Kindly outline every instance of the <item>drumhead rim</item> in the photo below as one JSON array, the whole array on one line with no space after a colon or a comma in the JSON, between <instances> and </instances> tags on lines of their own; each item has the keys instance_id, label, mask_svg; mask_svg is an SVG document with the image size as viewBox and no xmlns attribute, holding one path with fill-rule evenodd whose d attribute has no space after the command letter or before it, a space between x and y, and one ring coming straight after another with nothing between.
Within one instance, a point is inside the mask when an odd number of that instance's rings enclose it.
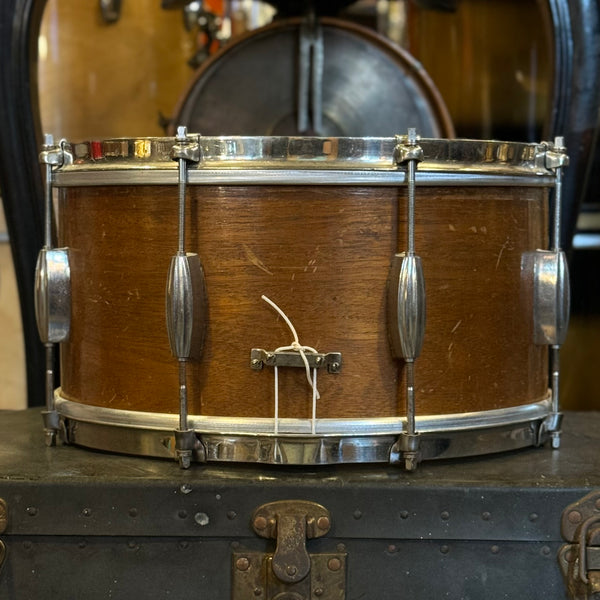
<instances>
[{"instance_id":1,"label":"drumhead rim","mask_svg":"<svg viewBox=\"0 0 600 600\"><path fill-rule=\"evenodd\" d=\"M397 450L397 442L403 431L404 424L400 422L400 428L386 434L369 433L354 430L330 435L297 435L227 433L194 431L198 446L191 459L198 462L236 462L262 464L311 466L350 463L402 463ZM487 423L475 420L465 429L444 429L437 431L421 431L423 421L417 418L417 429L420 435L421 460L428 460L482 455L542 445L548 438L548 419L551 415L551 400L547 398L539 402L517 408L517 412L509 419L499 419ZM57 405L65 441L79 446L112 452L175 459L175 431L178 415L167 415L175 418L159 427L142 427L126 423L115 423L91 421L84 416L71 414L78 411L85 413L96 408L61 399L57 390ZM475 415L480 417L495 411L484 411Z\"/></svg>"},{"instance_id":2,"label":"drumhead rim","mask_svg":"<svg viewBox=\"0 0 600 600\"><path fill-rule=\"evenodd\" d=\"M199 145L199 162L187 162L190 183L202 183L209 172L272 171L358 172L404 174L405 168L397 163L397 147L399 142L396 137L357 137L225 136L203 136L195 134L187 136L190 141ZM554 178L554 174L540 158L546 148L541 144L484 140L428 138L419 140L424 157L417 170L417 178L434 179L442 174L463 174L492 175L506 177ZM167 137L148 137L144 138L116 138L94 141L74 142L62 141L64 163L55 170L54 183L59 186L73 184L71 180L84 173L103 172L102 177L110 181L107 173L120 171L139 172L159 182L171 183L170 179L174 178L179 164L170 157L177 138Z\"/></svg>"},{"instance_id":3,"label":"drumhead rim","mask_svg":"<svg viewBox=\"0 0 600 600\"><path fill-rule=\"evenodd\" d=\"M546 417L551 412L551 391L543 399L519 406L483 411L436 415L417 415L416 428L421 433L435 433L507 426L535 420ZM177 414L124 410L84 404L64 398L59 387L55 393L56 410L63 416L92 423L145 429L172 430L177 428L179 418ZM324 436L397 435L406 429L406 417L383 417L371 419L316 419L315 436ZM234 435L272 435L274 422L272 418L249 418L188 415L189 427L199 433ZM279 419L278 436L311 436L311 419Z\"/></svg>"}]
</instances>

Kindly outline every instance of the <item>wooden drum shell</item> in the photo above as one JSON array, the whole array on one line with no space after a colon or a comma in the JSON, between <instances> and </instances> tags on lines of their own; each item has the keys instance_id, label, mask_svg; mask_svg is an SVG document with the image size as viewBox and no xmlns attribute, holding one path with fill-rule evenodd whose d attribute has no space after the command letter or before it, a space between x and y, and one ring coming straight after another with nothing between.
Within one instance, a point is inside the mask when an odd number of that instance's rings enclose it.
<instances>
[{"instance_id":1,"label":"wooden drum shell","mask_svg":"<svg viewBox=\"0 0 600 600\"><path fill-rule=\"evenodd\" d=\"M386 318L386 293L392 256L406 246L406 186L254 185L251 181L242 185L188 185L186 250L198 253L204 269L208 302L206 338L201 358L188 361L189 414L256 418L273 417L273 369L251 370L251 348L273 350L293 341L287 325L260 297L264 293L283 309L296 328L301 342L322 352L341 352L343 364L340 374L319 373L317 417L345 419L393 417L405 414L404 363L391 357ZM443 186L417 186L416 249L423 262L427 296L427 321L423 350L415 365L417 415L439 415L500 409L538 402L547 396L547 349L533 344L533 311L521 271L522 254L547 246L547 187L495 185ZM59 203L59 244L69 248L73 309L70 340L61 346L61 397L84 405L173 414L178 412L178 365L169 348L165 322L165 286L170 259L177 251L177 185L99 185L61 188ZM279 413L282 418L310 418L312 394L303 369L279 369Z\"/></svg>"}]
</instances>

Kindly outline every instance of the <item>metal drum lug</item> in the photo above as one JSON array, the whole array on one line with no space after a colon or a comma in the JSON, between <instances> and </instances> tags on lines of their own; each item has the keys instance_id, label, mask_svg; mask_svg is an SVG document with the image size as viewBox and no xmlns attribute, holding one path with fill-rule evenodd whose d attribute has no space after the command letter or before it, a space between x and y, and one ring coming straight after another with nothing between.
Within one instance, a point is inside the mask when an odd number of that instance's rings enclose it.
<instances>
[{"instance_id":1,"label":"metal drum lug","mask_svg":"<svg viewBox=\"0 0 600 600\"><path fill-rule=\"evenodd\" d=\"M203 269L198 255L193 253L186 253L173 256L171 260L166 291L166 303L167 329L171 350L174 356L181 359L187 359L193 357L199 357L204 341L206 309L204 275Z\"/></svg>"},{"instance_id":2,"label":"metal drum lug","mask_svg":"<svg viewBox=\"0 0 600 600\"><path fill-rule=\"evenodd\" d=\"M202 350L206 325L206 294L203 268L198 254L185 252L185 234L186 194L188 179L187 170L188 162L199 161L200 153L198 136L188 136L186 127L178 127L176 141L171 150L171 158L178 161L178 252L171 260L166 287L166 320L167 332L172 353L178 360L179 382L179 426L175 432L175 453L181 468L189 468L195 452L201 447L203 452L197 453L200 460L204 460L206 455L193 429L188 424L188 406L187 361L191 358L199 358Z\"/></svg>"},{"instance_id":3,"label":"metal drum lug","mask_svg":"<svg viewBox=\"0 0 600 600\"><path fill-rule=\"evenodd\" d=\"M389 335L393 354L395 358L416 359L420 354L424 339L426 312L425 283L420 256L407 256L403 253L394 255L391 266L388 289L388 300L387 304Z\"/></svg>"},{"instance_id":4,"label":"metal drum lug","mask_svg":"<svg viewBox=\"0 0 600 600\"><path fill-rule=\"evenodd\" d=\"M416 430L415 385L414 381L415 367L415 359L420 355L424 339L426 315L426 302L425 283L421 260L415 250L416 216L416 171L418 163L422 161L424 156L415 128L409 128L406 136L396 136L397 144L394 151L394 158L398 166L406 164L407 176L407 198L406 215L407 235L406 252L395 254L392 260L388 288L387 310L388 314L388 328L393 357L404 360L404 371L406 395L406 429L400 436L390 452L390 462L404 462L405 468L410 471L415 470L421 458L420 447L420 438Z\"/></svg>"},{"instance_id":5,"label":"metal drum lug","mask_svg":"<svg viewBox=\"0 0 600 600\"><path fill-rule=\"evenodd\" d=\"M570 309L570 287L568 265L564 251L538 250L537 251L524 253L522 260L522 269L526 275L526 280L531 281L533 310L533 336L535 344L544 345L563 345L568 328Z\"/></svg>"},{"instance_id":6,"label":"metal drum lug","mask_svg":"<svg viewBox=\"0 0 600 600\"><path fill-rule=\"evenodd\" d=\"M36 267L35 280L35 311L38 330L42 343L49 344L63 342L68 338L70 330L71 308L70 272L68 253L67 248L55 249L44 248L39 253Z\"/></svg>"}]
</instances>

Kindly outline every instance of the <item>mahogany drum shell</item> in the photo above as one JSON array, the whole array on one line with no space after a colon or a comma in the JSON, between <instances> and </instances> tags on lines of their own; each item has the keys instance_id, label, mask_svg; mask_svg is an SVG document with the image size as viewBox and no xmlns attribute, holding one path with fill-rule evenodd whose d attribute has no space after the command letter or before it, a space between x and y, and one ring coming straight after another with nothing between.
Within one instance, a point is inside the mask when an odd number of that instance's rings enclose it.
<instances>
[{"instance_id":1,"label":"mahogany drum shell","mask_svg":"<svg viewBox=\"0 0 600 600\"><path fill-rule=\"evenodd\" d=\"M189 414L259 418L273 416L273 368L250 369L251 348L276 349L293 341L289 327L260 296L267 295L290 317L302 343L323 352L341 352L343 364L339 374L318 373L318 418L372 418L405 415L403 363L391 357L386 320L386 292L392 256L406 247L406 187L327 185L188 185L186 251L197 252L204 267L207 295L206 335L201 358L188 361ZM521 270L522 253L547 246L547 188L514 186L417 186L416 253L422 257L427 293L427 320L423 350L415 365L417 415L438 415L512 407L539 401L548 394L547 348L533 344L531 301L526 297ZM70 339L61 345L61 395L82 404L137 411L178 413L178 362L170 353L165 321L165 288L170 259L177 251L177 187L172 185L101 185L60 188L58 207L59 245L69 247L73 307ZM279 416L310 419L312 394L303 369L279 368Z\"/></svg>"}]
</instances>

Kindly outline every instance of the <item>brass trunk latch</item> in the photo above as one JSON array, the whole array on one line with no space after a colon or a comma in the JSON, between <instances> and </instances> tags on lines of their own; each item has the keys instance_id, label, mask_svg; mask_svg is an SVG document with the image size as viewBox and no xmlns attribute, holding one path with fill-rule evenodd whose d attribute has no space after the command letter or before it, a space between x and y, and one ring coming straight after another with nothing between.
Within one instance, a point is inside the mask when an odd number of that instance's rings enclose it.
<instances>
[{"instance_id":1,"label":"brass trunk latch","mask_svg":"<svg viewBox=\"0 0 600 600\"><path fill-rule=\"evenodd\" d=\"M345 553L309 554L306 546L307 540L327 535L331 525L330 513L324 507L314 502L299 501L279 501L263 505L254 512L252 519L252 528L259 537L276 540L275 552L271 553L236 551L233 555L233 600L327 600L331 599L342 600L345 596Z\"/></svg>"},{"instance_id":2,"label":"brass trunk latch","mask_svg":"<svg viewBox=\"0 0 600 600\"><path fill-rule=\"evenodd\" d=\"M559 551L558 558L567 588L569 597L573 600L584 600L600 598L600 491L595 491L567 507L563 512L561 522L561 534L568 543L563 545Z\"/></svg>"}]
</instances>

